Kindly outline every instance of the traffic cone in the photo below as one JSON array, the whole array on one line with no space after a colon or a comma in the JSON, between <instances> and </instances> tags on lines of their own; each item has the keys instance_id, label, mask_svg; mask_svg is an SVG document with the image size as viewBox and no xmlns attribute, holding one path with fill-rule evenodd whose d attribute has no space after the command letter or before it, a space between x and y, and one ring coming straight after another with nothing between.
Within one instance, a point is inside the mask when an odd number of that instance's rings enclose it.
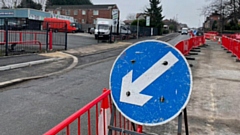
<instances>
[{"instance_id":1,"label":"traffic cone","mask_svg":"<svg viewBox=\"0 0 240 135\"><path fill-rule=\"evenodd\" d=\"M221 44L221 38L219 38L218 43L220 46Z\"/></svg>"},{"instance_id":2,"label":"traffic cone","mask_svg":"<svg viewBox=\"0 0 240 135\"><path fill-rule=\"evenodd\" d=\"M100 112L98 119L98 135L108 135L108 126L110 125L111 113L109 102L108 97L107 96L106 98L102 100ZM103 93L107 91L106 87L103 91Z\"/></svg>"},{"instance_id":3,"label":"traffic cone","mask_svg":"<svg viewBox=\"0 0 240 135\"><path fill-rule=\"evenodd\" d=\"M214 36L214 41L216 41L216 36Z\"/></svg>"}]
</instances>

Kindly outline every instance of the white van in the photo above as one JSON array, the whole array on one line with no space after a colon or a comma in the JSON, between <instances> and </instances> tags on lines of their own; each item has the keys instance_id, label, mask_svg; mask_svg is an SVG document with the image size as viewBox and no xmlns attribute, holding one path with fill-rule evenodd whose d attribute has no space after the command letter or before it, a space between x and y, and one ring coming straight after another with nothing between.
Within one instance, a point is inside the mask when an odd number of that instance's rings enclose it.
<instances>
[{"instance_id":1,"label":"white van","mask_svg":"<svg viewBox=\"0 0 240 135\"><path fill-rule=\"evenodd\" d=\"M183 34L188 35L188 28L182 28L181 33L181 35L185 35Z\"/></svg>"},{"instance_id":2,"label":"white van","mask_svg":"<svg viewBox=\"0 0 240 135\"><path fill-rule=\"evenodd\" d=\"M113 26L113 20L111 19L101 18L97 18L96 21L96 28L94 32L95 36L95 39L97 39L101 37L101 38L105 38L108 39L110 34L111 26Z\"/></svg>"}]
</instances>

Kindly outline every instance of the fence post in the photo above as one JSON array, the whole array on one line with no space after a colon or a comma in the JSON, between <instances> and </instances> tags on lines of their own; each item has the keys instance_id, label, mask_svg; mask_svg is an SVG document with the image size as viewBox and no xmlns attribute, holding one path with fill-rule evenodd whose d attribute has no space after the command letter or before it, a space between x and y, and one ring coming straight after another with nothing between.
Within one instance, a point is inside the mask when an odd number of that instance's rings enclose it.
<instances>
[{"instance_id":1,"label":"fence post","mask_svg":"<svg viewBox=\"0 0 240 135\"><path fill-rule=\"evenodd\" d=\"M98 37L97 38L99 44L99 42L100 30L98 26Z\"/></svg>"},{"instance_id":2,"label":"fence post","mask_svg":"<svg viewBox=\"0 0 240 135\"><path fill-rule=\"evenodd\" d=\"M51 51L52 50L53 40L53 35L52 30L50 30L49 37L49 50Z\"/></svg>"},{"instance_id":3,"label":"fence post","mask_svg":"<svg viewBox=\"0 0 240 135\"><path fill-rule=\"evenodd\" d=\"M34 33L34 39L36 45L37 42L37 33Z\"/></svg>"},{"instance_id":4,"label":"fence post","mask_svg":"<svg viewBox=\"0 0 240 135\"><path fill-rule=\"evenodd\" d=\"M68 34L67 28L67 24L65 24L65 50L67 50L67 32Z\"/></svg>"},{"instance_id":5,"label":"fence post","mask_svg":"<svg viewBox=\"0 0 240 135\"><path fill-rule=\"evenodd\" d=\"M5 48L5 56L8 56L8 19L5 19L4 23L5 25L5 29L6 33L5 31L5 35L4 39L6 43Z\"/></svg>"},{"instance_id":6,"label":"fence post","mask_svg":"<svg viewBox=\"0 0 240 135\"><path fill-rule=\"evenodd\" d=\"M22 32L20 32L19 37L21 43L22 40Z\"/></svg>"},{"instance_id":7,"label":"fence post","mask_svg":"<svg viewBox=\"0 0 240 135\"><path fill-rule=\"evenodd\" d=\"M110 27L109 39L109 43L112 43L112 24Z\"/></svg>"},{"instance_id":8,"label":"fence post","mask_svg":"<svg viewBox=\"0 0 240 135\"><path fill-rule=\"evenodd\" d=\"M46 26L46 31L47 29L46 34L46 51L48 51L48 45L49 37L48 39L49 33L49 23L47 21Z\"/></svg>"},{"instance_id":9,"label":"fence post","mask_svg":"<svg viewBox=\"0 0 240 135\"><path fill-rule=\"evenodd\" d=\"M137 132L139 133L143 133L142 132L143 129L141 125L140 124L137 128Z\"/></svg>"}]
</instances>

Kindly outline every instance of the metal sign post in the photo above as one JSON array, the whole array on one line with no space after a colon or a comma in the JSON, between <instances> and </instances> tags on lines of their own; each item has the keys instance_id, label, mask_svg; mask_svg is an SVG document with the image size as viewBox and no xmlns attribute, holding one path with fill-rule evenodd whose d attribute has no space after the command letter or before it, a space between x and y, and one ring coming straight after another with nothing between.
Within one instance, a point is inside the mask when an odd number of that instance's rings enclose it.
<instances>
[{"instance_id":1,"label":"metal sign post","mask_svg":"<svg viewBox=\"0 0 240 135\"><path fill-rule=\"evenodd\" d=\"M147 16L146 19L146 26L150 26L150 16Z\"/></svg>"},{"instance_id":2,"label":"metal sign post","mask_svg":"<svg viewBox=\"0 0 240 135\"><path fill-rule=\"evenodd\" d=\"M154 40L149 40L147 41L139 42L129 47L122 52L115 61L112 68L110 76L110 87L112 91L112 99L114 104L120 113L126 118L135 124L149 126L155 126L164 124L174 119L185 109L190 97L192 89L192 74L188 63L184 56L178 50L167 43Z\"/></svg>"}]
</instances>

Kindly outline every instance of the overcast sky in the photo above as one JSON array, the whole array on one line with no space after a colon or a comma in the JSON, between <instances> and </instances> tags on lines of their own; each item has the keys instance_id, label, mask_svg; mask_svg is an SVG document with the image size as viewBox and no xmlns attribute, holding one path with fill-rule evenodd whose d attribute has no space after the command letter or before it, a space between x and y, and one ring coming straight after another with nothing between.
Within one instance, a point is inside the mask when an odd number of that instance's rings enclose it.
<instances>
[{"instance_id":1,"label":"overcast sky","mask_svg":"<svg viewBox=\"0 0 240 135\"><path fill-rule=\"evenodd\" d=\"M185 23L190 27L198 27L203 24L204 18L204 17L200 15L201 11L200 9L205 5L207 4L205 0L162 0L161 5L162 3L163 9L163 14L165 17L165 19L169 19L172 18L177 17L179 22L181 23ZM145 7L149 5L149 0L90 0L95 4L117 4L119 9L120 9L120 18L121 20L125 20L128 14L142 12L144 8Z\"/></svg>"}]
</instances>

